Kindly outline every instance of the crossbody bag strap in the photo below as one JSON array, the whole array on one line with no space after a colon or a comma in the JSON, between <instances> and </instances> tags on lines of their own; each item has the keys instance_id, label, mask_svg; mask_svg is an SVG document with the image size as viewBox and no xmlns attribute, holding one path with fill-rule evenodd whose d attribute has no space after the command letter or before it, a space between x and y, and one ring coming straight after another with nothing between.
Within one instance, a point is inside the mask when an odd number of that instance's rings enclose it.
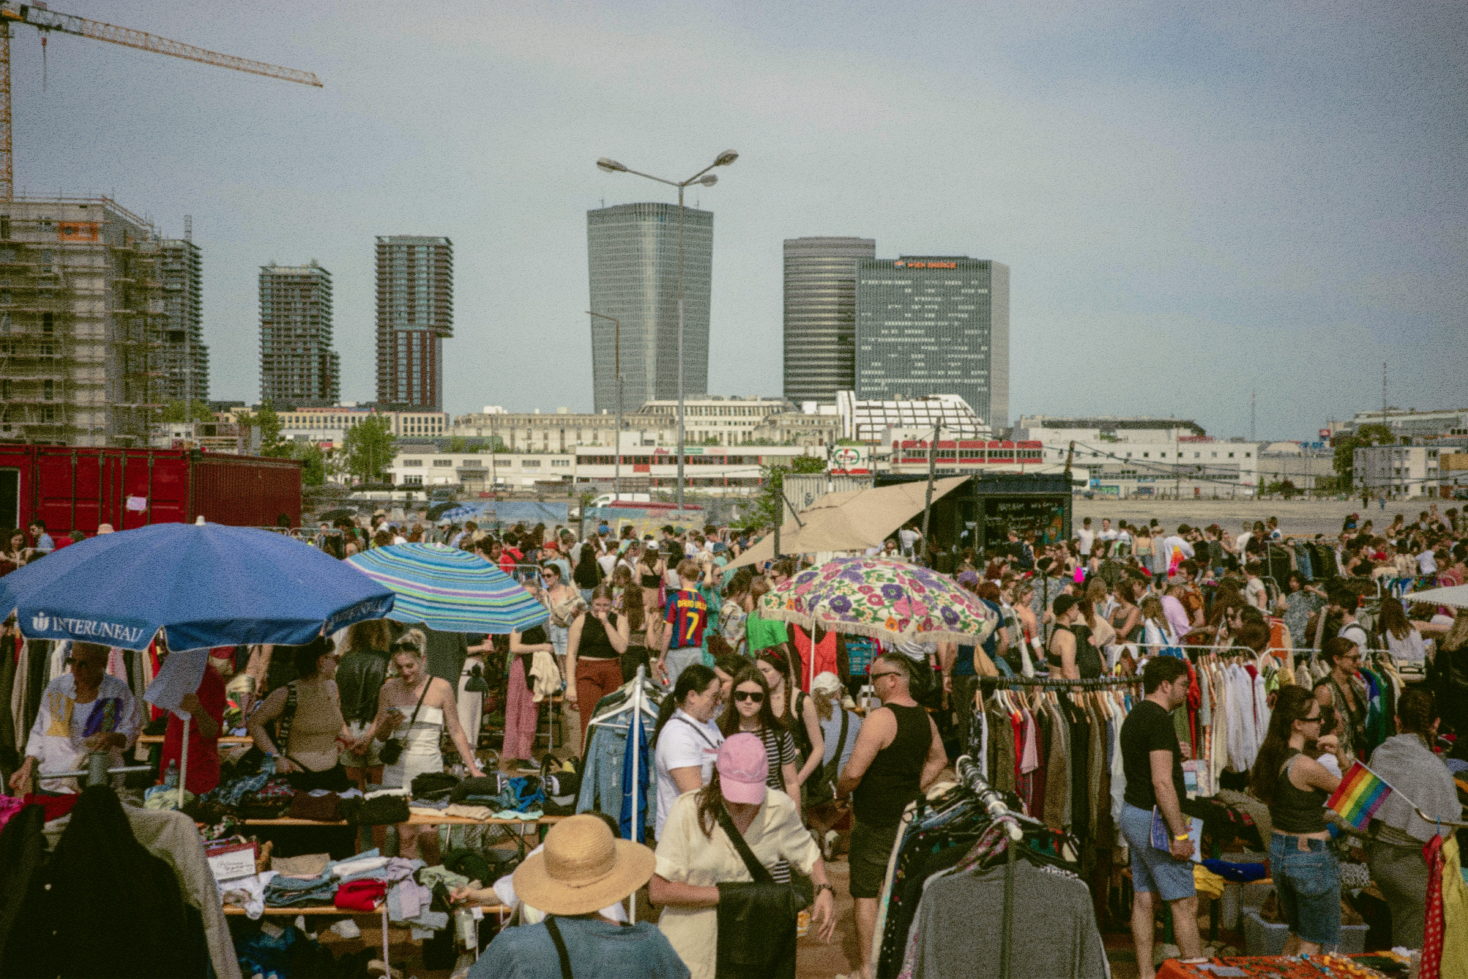
<instances>
[{"instance_id":1,"label":"crossbody bag strap","mask_svg":"<svg viewBox=\"0 0 1468 979\"><path fill-rule=\"evenodd\" d=\"M773 883L774 879L770 872L759 862L735 825L727 810L721 804L717 810L717 820L743 860L755 883Z\"/></svg>"},{"instance_id":2,"label":"crossbody bag strap","mask_svg":"<svg viewBox=\"0 0 1468 979\"><path fill-rule=\"evenodd\" d=\"M672 720L677 720L686 724L697 733L700 738L712 749L717 750L718 746L709 738L707 732L691 721L681 716L675 716Z\"/></svg>"},{"instance_id":3,"label":"crossbody bag strap","mask_svg":"<svg viewBox=\"0 0 1468 979\"><path fill-rule=\"evenodd\" d=\"M281 755L285 755L288 749L288 742L293 722L298 706L298 691L296 681L288 683L285 709L277 724L277 747Z\"/></svg>"},{"instance_id":4,"label":"crossbody bag strap","mask_svg":"<svg viewBox=\"0 0 1468 979\"><path fill-rule=\"evenodd\" d=\"M555 920L554 916L548 916L544 919L548 931L556 948L559 959L562 979L574 979L568 951Z\"/></svg>"},{"instance_id":5,"label":"crossbody bag strap","mask_svg":"<svg viewBox=\"0 0 1468 979\"><path fill-rule=\"evenodd\" d=\"M428 676L424 689L416 705L407 727L411 728L416 721L416 719L432 682L433 676Z\"/></svg>"},{"instance_id":6,"label":"crossbody bag strap","mask_svg":"<svg viewBox=\"0 0 1468 979\"><path fill-rule=\"evenodd\" d=\"M841 710L842 718L840 733L836 750L832 758L831 765L835 771L834 775L827 773L833 784L839 777L841 758L848 733L849 721L849 713L843 708L838 705L837 709Z\"/></svg>"}]
</instances>

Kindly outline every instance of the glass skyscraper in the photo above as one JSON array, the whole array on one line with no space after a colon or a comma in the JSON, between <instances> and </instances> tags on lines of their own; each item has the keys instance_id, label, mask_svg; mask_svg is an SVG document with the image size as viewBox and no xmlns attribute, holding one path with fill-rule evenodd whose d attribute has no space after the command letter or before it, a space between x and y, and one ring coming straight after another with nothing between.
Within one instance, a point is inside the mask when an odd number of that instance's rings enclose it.
<instances>
[{"instance_id":1,"label":"glass skyscraper","mask_svg":"<svg viewBox=\"0 0 1468 979\"><path fill-rule=\"evenodd\" d=\"M630 412L648 401L676 399L678 391L678 262L679 210L676 204L637 203L588 211L588 256L591 311L620 321L620 335L623 409ZM688 207L684 213L684 397L706 394L708 387L709 334L713 213ZM617 402L615 327L612 322L591 317L594 411L616 411Z\"/></svg>"},{"instance_id":2,"label":"glass skyscraper","mask_svg":"<svg viewBox=\"0 0 1468 979\"><path fill-rule=\"evenodd\" d=\"M905 256L898 259L865 259L858 261L856 292L856 398L866 400L900 400L938 394L959 394L992 429L1007 428L1009 389L1009 267L1002 263L959 256Z\"/></svg>"},{"instance_id":3,"label":"glass skyscraper","mask_svg":"<svg viewBox=\"0 0 1468 979\"><path fill-rule=\"evenodd\" d=\"M376 243L377 321L377 402L411 409L443 411L443 374L442 341L453 333L453 245L447 237L377 236Z\"/></svg>"},{"instance_id":4,"label":"glass skyscraper","mask_svg":"<svg viewBox=\"0 0 1468 979\"><path fill-rule=\"evenodd\" d=\"M837 391L853 391L855 374L856 262L875 257L875 240L852 237L810 237L784 240L784 397L792 402L813 401L834 405Z\"/></svg>"}]
</instances>

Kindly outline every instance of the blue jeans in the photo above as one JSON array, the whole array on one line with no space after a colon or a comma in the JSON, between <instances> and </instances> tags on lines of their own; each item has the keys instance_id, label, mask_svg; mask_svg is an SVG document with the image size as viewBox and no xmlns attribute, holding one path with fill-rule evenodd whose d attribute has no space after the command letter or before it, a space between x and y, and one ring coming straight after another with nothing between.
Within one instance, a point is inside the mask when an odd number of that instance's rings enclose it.
<instances>
[{"instance_id":1,"label":"blue jeans","mask_svg":"<svg viewBox=\"0 0 1468 979\"><path fill-rule=\"evenodd\" d=\"M1134 891L1156 893L1162 901L1171 902L1196 896L1192 860L1177 860L1168 852L1153 847L1150 838L1152 812L1124 802L1121 813L1121 828L1129 848Z\"/></svg>"},{"instance_id":2,"label":"blue jeans","mask_svg":"<svg viewBox=\"0 0 1468 979\"><path fill-rule=\"evenodd\" d=\"M1338 864L1326 841L1276 833L1271 834L1270 850L1271 868L1281 909L1291 932L1302 940L1325 946L1334 946L1340 943L1341 913L1341 891Z\"/></svg>"}]
</instances>

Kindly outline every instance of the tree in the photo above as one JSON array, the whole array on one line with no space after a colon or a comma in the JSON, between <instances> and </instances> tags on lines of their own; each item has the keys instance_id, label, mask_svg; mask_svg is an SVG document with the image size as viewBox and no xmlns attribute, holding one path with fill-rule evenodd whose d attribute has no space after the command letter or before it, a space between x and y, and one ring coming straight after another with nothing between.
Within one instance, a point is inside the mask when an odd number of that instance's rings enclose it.
<instances>
[{"instance_id":1,"label":"tree","mask_svg":"<svg viewBox=\"0 0 1468 979\"><path fill-rule=\"evenodd\" d=\"M384 481L384 475L392 463L395 453L392 434L387 420L374 414L360 424L350 427L346 435L343 447L343 467L345 472L360 482L375 483Z\"/></svg>"},{"instance_id":2,"label":"tree","mask_svg":"<svg viewBox=\"0 0 1468 979\"><path fill-rule=\"evenodd\" d=\"M449 439L447 451L451 453L462 454L474 454L483 451L483 445L480 439L471 444L463 435L454 435Z\"/></svg>"},{"instance_id":3,"label":"tree","mask_svg":"<svg viewBox=\"0 0 1468 979\"><path fill-rule=\"evenodd\" d=\"M755 523L774 527L782 519L783 511L781 501L785 476L792 474L821 473L826 471L826 461L820 457L803 455L792 458L791 465L770 465L761 467L762 490L756 499L753 517Z\"/></svg>"},{"instance_id":4,"label":"tree","mask_svg":"<svg viewBox=\"0 0 1468 979\"><path fill-rule=\"evenodd\" d=\"M245 429L258 428L260 432L260 452L262 456L273 457L289 457L292 453L292 448L283 437L283 424L270 402L266 401L255 416L244 413L238 414L238 424Z\"/></svg>"},{"instance_id":5,"label":"tree","mask_svg":"<svg viewBox=\"0 0 1468 979\"><path fill-rule=\"evenodd\" d=\"M166 423L181 423L190 421L203 422L215 422L215 416L207 404L195 399L188 407L183 400L173 400L163 407L159 420Z\"/></svg>"},{"instance_id":6,"label":"tree","mask_svg":"<svg viewBox=\"0 0 1468 979\"><path fill-rule=\"evenodd\" d=\"M1292 481L1287 478L1282 480L1271 483L1266 486L1266 493L1272 495L1278 495L1287 500L1292 499L1299 491Z\"/></svg>"},{"instance_id":7,"label":"tree","mask_svg":"<svg viewBox=\"0 0 1468 979\"><path fill-rule=\"evenodd\" d=\"M293 444L289 450L290 456L303 461L302 476L303 485L309 487L320 486L325 483L327 472L327 462L325 454L319 445L313 442Z\"/></svg>"},{"instance_id":8,"label":"tree","mask_svg":"<svg viewBox=\"0 0 1468 979\"><path fill-rule=\"evenodd\" d=\"M1335 441L1333 466L1342 488L1349 489L1353 483L1354 469L1354 453L1357 448L1378 445L1396 445L1397 439L1393 432L1385 425L1373 423L1361 426L1354 435L1338 437Z\"/></svg>"}]
</instances>

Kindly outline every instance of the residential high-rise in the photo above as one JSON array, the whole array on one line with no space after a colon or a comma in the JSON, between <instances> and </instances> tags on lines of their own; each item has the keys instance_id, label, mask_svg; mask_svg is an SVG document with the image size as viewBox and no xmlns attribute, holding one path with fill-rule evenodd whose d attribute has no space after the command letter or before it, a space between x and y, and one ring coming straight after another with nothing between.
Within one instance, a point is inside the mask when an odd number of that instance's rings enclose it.
<instances>
[{"instance_id":1,"label":"residential high-rise","mask_svg":"<svg viewBox=\"0 0 1468 979\"><path fill-rule=\"evenodd\" d=\"M958 394L995 430L1007 427L1009 392L1009 267L1002 263L959 256L943 257L905 256L896 260L862 259L857 265L855 397L864 400L899 400L939 394Z\"/></svg>"},{"instance_id":2,"label":"residential high-rise","mask_svg":"<svg viewBox=\"0 0 1468 979\"><path fill-rule=\"evenodd\" d=\"M784 398L797 403L807 401L834 404L837 391L852 390L855 384L856 261L875 258L875 240L854 237L810 237L784 240Z\"/></svg>"},{"instance_id":3,"label":"residential high-rise","mask_svg":"<svg viewBox=\"0 0 1468 979\"><path fill-rule=\"evenodd\" d=\"M161 241L159 270L162 283L165 321L163 331L161 397L166 401L209 401L208 349L202 337L202 263L200 250L187 233L184 239L166 239Z\"/></svg>"},{"instance_id":4,"label":"residential high-rise","mask_svg":"<svg viewBox=\"0 0 1468 979\"><path fill-rule=\"evenodd\" d=\"M107 198L17 199L0 202L0 438L85 446L123 445L146 446L162 395L164 295L159 275L160 244L150 224Z\"/></svg>"},{"instance_id":5,"label":"residential high-rise","mask_svg":"<svg viewBox=\"0 0 1468 979\"><path fill-rule=\"evenodd\" d=\"M332 274L313 260L309 265L291 267L272 264L261 267L259 279L261 322L261 400L278 406L329 405L339 400L339 355L333 350L332 299Z\"/></svg>"},{"instance_id":6,"label":"residential high-rise","mask_svg":"<svg viewBox=\"0 0 1468 979\"><path fill-rule=\"evenodd\" d=\"M588 246L591 311L617 319L620 324L622 403L625 411L649 401L675 399L678 394L678 298L679 208L673 204L637 203L588 211ZM713 213L688 207L684 214L684 397L707 393ZM617 404L615 330L613 323L592 316L593 410L615 411Z\"/></svg>"},{"instance_id":7,"label":"residential high-rise","mask_svg":"<svg viewBox=\"0 0 1468 979\"><path fill-rule=\"evenodd\" d=\"M407 408L441 411L443 403L443 375L442 340L453 336L453 245L447 237L380 236L376 237L377 307L377 402Z\"/></svg>"}]
</instances>

